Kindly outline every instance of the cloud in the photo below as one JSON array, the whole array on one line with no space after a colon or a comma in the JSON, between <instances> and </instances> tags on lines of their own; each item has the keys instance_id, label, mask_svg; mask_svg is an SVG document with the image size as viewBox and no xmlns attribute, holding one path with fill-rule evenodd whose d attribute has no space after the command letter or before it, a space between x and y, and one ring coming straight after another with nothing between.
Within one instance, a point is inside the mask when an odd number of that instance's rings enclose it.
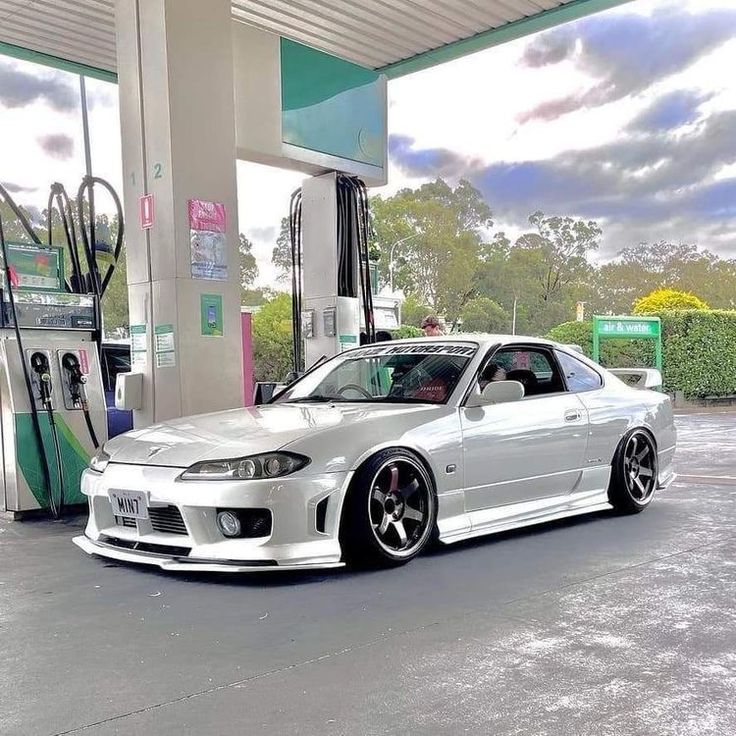
<instances>
[{"instance_id":1,"label":"cloud","mask_svg":"<svg viewBox=\"0 0 736 736\"><path fill-rule=\"evenodd\" d=\"M33 192L37 191L38 187L29 187L25 186L12 182L5 181L7 182L0 182L7 191L12 194L27 193Z\"/></svg>"},{"instance_id":2,"label":"cloud","mask_svg":"<svg viewBox=\"0 0 736 736\"><path fill-rule=\"evenodd\" d=\"M65 134L49 134L37 137L37 141L44 152L53 158L64 160L71 158L74 151L74 140L69 136Z\"/></svg>"},{"instance_id":3,"label":"cloud","mask_svg":"<svg viewBox=\"0 0 736 736\"><path fill-rule=\"evenodd\" d=\"M405 174L410 177L451 178L457 178L470 169L475 169L483 165L480 159L465 156L445 148L419 149L414 148L415 141L412 137L404 135L390 135L389 140L389 155L393 163Z\"/></svg>"},{"instance_id":4,"label":"cloud","mask_svg":"<svg viewBox=\"0 0 736 736\"><path fill-rule=\"evenodd\" d=\"M277 228L274 226L263 226L259 227L253 227L248 229L247 234L250 239L258 241L266 241L271 242L275 241L277 233Z\"/></svg>"},{"instance_id":5,"label":"cloud","mask_svg":"<svg viewBox=\"0 0 736 736\"><path fill-rule=\"evenodd\" d=\"M528 44L522 56L522 63L528 67L537 68L558 63L573 56L577 43L577 37L575 25L561 26L553 32L543 33L537 36L532 42Z\"/></svg>"},{"instance_id":6,"label":"cloud","mask_svg":"<svg viewBox=\"0 0 736 736\"><path fill-rule=\"evenodd\" d=\"M657 99L653 105L646 109L631 122L628 128L635 132L658 132L674 130L688 124L695 122L700 116L699 107L712 96L704 93L692 90L676 90Z\"/></svg>"},{"instance_id":7,"label":"cloud","mask_svg":"<svg viewBox=\"0 0 736 736\"><path fill-rule=\"evenodd\" d=\"M649 233L648 239L671 237L692 239L700 232L720 226L722 247L736 250L736 179L716 180L716 175L726 166L736 163L736 109L711 114L708 118L677 134L642 130L636 134L622 137L597 148L565 151L550 159L479 164L442 149L416 150L409 138L392 147L391 162L402 170L422 175L424 163L441 157L455 162L451 176L468 178L482 193L501 221L522 226L531 212L540 209L550 214L572 215L601 221L617 240L635 233L639 238ZM603 250L608 252L626 245L606 237Z\"/></svg>"},{"instance_id":8,"label":"cloud","mask_svg":"<svg viewBox=\"0 0 736 736\"><path fill-rule=\"evenodd\" d=\"M0 103L7 108L13 108L24 107L38 101L46 102L52 109L61 112L69 112L75 110L79 107L79 93L71 83L69 76L58 72L40 74L28 72L14 66L10 62L0 60Z\"/></svg>"},{"instance_id":9,"label":"cloud","mask_svg":"<svg viewBox=\"0 0 736 736\"><path fill-rule=\"evenodd\" d=\"M646 16L630 14L592 16L576 23L543 33L527 45L521 62L530 67L542 67L569 60L594 80L590 87L560 98L544 101L521 114L517 119L521 124L537 120L548 121L577 110L596 107L639 93L656 82L679 72L733 37L736 32L736 10L722 9L696 14L670 6Z\"/></svg>"}]
</instances>

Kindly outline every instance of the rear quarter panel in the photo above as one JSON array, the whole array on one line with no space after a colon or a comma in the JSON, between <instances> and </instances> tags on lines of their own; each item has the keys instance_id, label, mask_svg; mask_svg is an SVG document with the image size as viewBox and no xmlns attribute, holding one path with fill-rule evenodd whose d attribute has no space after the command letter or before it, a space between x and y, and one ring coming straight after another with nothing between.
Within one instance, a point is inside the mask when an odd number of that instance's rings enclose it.
<instances>
[{"instance_id":1,"label":"rear quarter panel","mask_svg":"<svg viewBox=\"0 0 736 736\"><path fill-rule=\"evenodd\" d=\"M604 388L579 395L589 412L590 427L586 460L588 464L610 464L621 439L631 429L643 427L649 430L654 436L659 454L660 482L667 482L671 477L676 441L676 433L671 399L665 394L648 390L639 390L628 387L613 376L608 376Z\"/></svg>"}]
</instances>

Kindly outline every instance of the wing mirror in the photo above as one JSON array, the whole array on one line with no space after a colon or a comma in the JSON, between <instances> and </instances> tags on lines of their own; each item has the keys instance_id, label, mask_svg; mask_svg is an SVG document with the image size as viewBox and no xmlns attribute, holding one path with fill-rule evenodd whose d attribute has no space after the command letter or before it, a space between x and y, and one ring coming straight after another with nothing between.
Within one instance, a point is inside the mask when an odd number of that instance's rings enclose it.
<instances>
[{"instance_id":1,"label":"wing mirror","mask_svg":"<svg viewBox=\"0 0 736 736\"><path fill-rule=\"evenodd\" d=\"M521 400L524 396L524 387L520 382L511 380L493 381L488 383L480 394L476 394L471 396L466 403L466 407L479 407L501 403L507 403Z\"/></svg>"}]
</instances>

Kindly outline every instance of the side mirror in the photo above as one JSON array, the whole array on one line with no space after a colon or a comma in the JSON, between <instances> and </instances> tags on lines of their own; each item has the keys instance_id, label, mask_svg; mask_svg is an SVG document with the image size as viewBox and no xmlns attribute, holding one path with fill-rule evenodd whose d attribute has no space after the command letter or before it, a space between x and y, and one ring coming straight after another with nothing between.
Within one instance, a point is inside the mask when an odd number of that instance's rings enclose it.
<instances>
[{"instance_id":1,"label":"side mirror","mask_svg":"<svg viewBox=\"0 0 736 736\"><path fill-rule=\"evenodd\" d=\"M470 397L466 403L466 407L479 407L493 404L514 402L521 400L524 396L524 387L520 382L511 380L493 381L487 384L480 395L477 394Z\"/></svg>"}]
</instances>

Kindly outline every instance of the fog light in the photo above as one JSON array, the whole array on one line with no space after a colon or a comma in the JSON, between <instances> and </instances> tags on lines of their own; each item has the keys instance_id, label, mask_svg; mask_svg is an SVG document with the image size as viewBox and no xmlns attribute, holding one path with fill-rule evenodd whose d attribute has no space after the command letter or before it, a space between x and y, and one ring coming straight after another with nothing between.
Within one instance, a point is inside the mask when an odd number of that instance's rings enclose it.
<instances>
[{"instance_id":1,"label":"fog light","mask_svg":"<svg viewBox=\"0 0 736 736\"><path fill-rule=\"evenodd\" d=\"M216 519L218 527L225 537L236 537L241 535L241 524L236 514L230 511L221 511L217 513Z\"/></svg>"}]
</instances>

